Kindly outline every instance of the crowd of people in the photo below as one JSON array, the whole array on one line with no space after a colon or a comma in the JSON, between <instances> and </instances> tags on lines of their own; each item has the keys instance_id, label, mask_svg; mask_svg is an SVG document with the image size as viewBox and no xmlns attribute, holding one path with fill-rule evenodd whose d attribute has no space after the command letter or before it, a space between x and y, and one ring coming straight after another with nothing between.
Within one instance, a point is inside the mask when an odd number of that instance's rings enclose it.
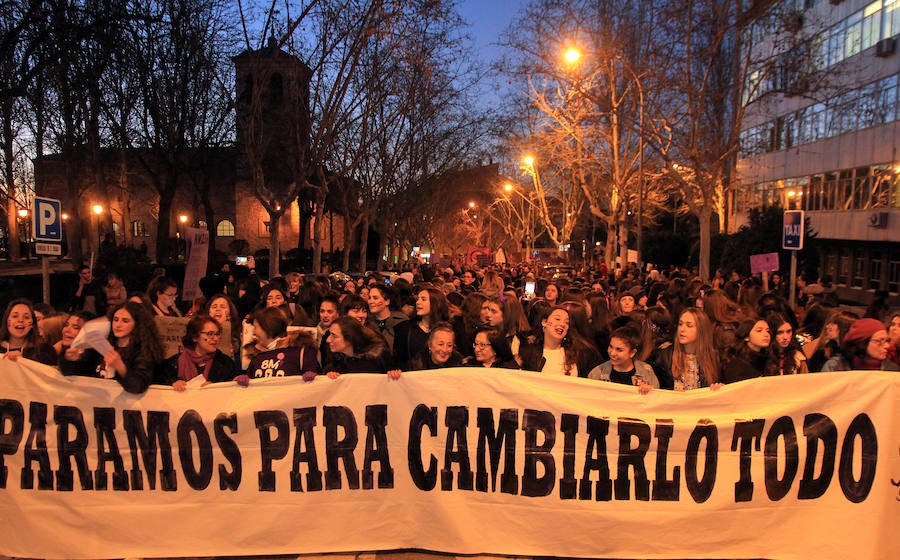
<instances>
[{"instance_id":1,"label":"crowd of people","mask_svg":"<svg viewBox=\"0 0 900 560\"><path fill-rule=\"evenodd\" d=\"M798 304L789 306L779 277L766 292L759 278L717 275L708 284L684 269L642 271L633 266L609 275L603 267L556 278L536 265L491 265L484 268L414 265L407 272L387 274L306 276L296 272L263 281L253 273L238 279L227 268L200 283L205 295L187 303L178 301L178 284L160 269L143 291L128 291L119 276L110 272L102 283L84 266L65 313L18 298L7 304L0 326L0 358L13 360L23 357L59 367L61 374L113 378L128 392L142 393L152 384L168 385L181 392L191 384L230 382L249 387L254 379L299 375L306 381L355 373L384 374L399 380L403 372L463 366L516 369L547 374L574 376L634 386L642 394L654 389L691 390L760 377L851 370L897 370L900 341L900 312L891 313L885 304L872 305L862 317L833 301L819 283L799 281ZM166 356L155 317L186 317L180 351ZM74 343L81 328L99 316L108 323L108 344L101 349Z\"/></svg>"}]
</instances>

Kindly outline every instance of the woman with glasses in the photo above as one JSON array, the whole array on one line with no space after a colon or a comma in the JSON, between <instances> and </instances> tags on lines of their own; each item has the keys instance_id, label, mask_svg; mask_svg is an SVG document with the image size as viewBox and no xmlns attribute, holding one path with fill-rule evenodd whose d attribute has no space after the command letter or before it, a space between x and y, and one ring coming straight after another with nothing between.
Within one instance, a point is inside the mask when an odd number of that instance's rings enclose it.
<instances>
[{"instance_id":1,"label":"woman with glasses","mask_svg":"<svg viewBox=\"0 0 900 560\"><path fill-rule=\"evenodd\" d=\"M498 328L490 326L483 326L476 331L475 340L473 344L474 358L467 359L466 364L475 366L480 365L487 368L519 369L519 365L514 358L509 344L506 338Z\"/></svg>"},{"instance_id":2,"label":"woman with glasses","mask_svg":"<svg viewBox=\"0 0 900 560\"><path fill-rule=\"evenodd\" d=\"M890 342L888 332L883 323L875 319L869 318L855 320L842 339L841 354L837 354L827 361L821 370L825 372L836 371L867 370L898 371L898 365L887 359Z\"/></svg>"},{"instance_id":3,"label":"woman with glasses","mask_svg":"<svg viewBox=\"0 0 900 560\"><path fill-rule=\"evenodd\" d=\"M148 296L153 306L154 314L158 316L181 317L182 314L175 303L178 294L177 285L173 279L163 276L154 280L148 290Z\"/></svg>"},{"instance_id":4,"label":"woman with glasses","mask_svg":"<svg viewBox=\"0 0 900 560\"><path fill-rule=\"evenodd\" d=\"M50 346L43 343L37 332L33 305L29 300L22 298L11 300L5 309L0 326L0 359L8 359L14 361L21 357L41 362L50 365L56 365L55 354Z\"/></svg>"},{"instance_id":5,"label":"woman with glasses","mask_svg":"<svg viewBox=\"0 0 900 560\"><path fill-rule=\"evenodd\" d=\"M209 315L199 314L191 318L187 325L185 334L182 340L183 351L167 360L163 365L159 380L159 384L170 385L177 391L184 391L188 383L200 376L204 379L203 384L233 381L237 374L234 361L218 349L222 334L221 325Z\"/></svg>"}]
</instances>

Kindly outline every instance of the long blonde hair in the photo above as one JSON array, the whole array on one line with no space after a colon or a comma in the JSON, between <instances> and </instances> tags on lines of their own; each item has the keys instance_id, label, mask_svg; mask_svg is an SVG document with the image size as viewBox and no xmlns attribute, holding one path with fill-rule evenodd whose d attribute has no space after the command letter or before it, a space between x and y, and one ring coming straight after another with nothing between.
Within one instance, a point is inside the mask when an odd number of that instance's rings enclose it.
<instances>
[{"instance_id":1,"label":"long blonde hair","mask_svg":"<svg viewBox=\"0 0 900 560\"><path fill-rule=\"evenodd\" d=\"M719 357L714 340L714 330L711 322L704 311L694 306L683 310L679 318L679 323L686 313L690 313L694 317L697 333L697 337L694 345L697 362L707 387L719 380ZM688 353L678 339L676 325L676 334L674 338L671 370L674 380L680 380L685 370L685 357Z\"/></svg>"}]
</instances>

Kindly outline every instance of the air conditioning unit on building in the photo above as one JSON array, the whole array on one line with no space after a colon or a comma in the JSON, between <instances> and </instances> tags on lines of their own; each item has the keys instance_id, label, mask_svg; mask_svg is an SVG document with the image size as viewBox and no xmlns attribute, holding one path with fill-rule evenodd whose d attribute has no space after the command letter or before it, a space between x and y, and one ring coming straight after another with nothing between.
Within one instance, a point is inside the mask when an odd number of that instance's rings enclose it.
<instances>
[{"instance_id":1,"label":"air conditioning unit on building","mask_svg":"<svg viewBox=\"0 0 900 560\"><path fill-rule=\"evenodd\" d=\"M885 38L876 43L876 56L881 57L885 57L889 56L895 52L896 44L894 38Z\"/></svg>"},{"instance_id":2,"label":"air conditioning unit on building","mask_svg":"<svg viewBox=\"0 0 900 560\"><path fill-rule=\"evenodd\" d=\"M869 226L876 228L886 228L888 221L888 212L872 212L869 217Z\"/></svg>"}]
</instances>

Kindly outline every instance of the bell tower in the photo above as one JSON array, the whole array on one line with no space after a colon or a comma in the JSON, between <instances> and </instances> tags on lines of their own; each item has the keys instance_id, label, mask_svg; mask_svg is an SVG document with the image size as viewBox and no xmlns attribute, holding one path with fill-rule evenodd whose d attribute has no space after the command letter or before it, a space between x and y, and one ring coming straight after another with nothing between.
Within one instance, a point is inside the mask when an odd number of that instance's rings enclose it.
<instances>
[{"instance_id":1,"label":"bell tower","mask_svg":"<svg viewBox=\"0 0 900 560\"><path fill-rule=\"evenodd\" d=\"M302 154L307 150L310 132L309 93L311 70L298 58L280 49L274 38L270 38L266 47L253 51L248 50L232 58L235 67L236 115L236 138L240 161L238 167L251 174L254 166L261 165L267 188L275 192L296 179Z\"/></svg>"}]
</instances>

